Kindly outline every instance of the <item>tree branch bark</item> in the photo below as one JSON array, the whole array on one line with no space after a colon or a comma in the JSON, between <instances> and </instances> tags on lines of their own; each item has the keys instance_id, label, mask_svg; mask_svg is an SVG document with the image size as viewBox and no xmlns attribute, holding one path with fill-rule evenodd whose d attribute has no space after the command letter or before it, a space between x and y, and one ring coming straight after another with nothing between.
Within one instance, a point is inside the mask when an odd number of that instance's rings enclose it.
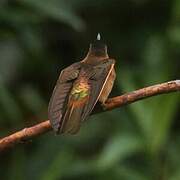
<instances>
[{"instance_id":1,"label":"tree branch bark","mask_svg":"<svg viewBox=\"0 0 180 180\"><path fill-rule=\"evenodd\" d=\"M180 91L180 80L174 80L176 81L171 81L147 87L134 91L122 95L117 97L109 98L106 103L104 109L98 110L100 111L95 111L95 113L99 112L108 111L134 102L139 100L158 95L168 93L179 91ZM31 138L34 137L38 136L52 130L49 120L47 120L43 122L28 128L25 128L8 136L1 139L0 140L0 151L2 151L8 148L12 147L16 144L26 141Z\"/></svg>"}]
</instances>

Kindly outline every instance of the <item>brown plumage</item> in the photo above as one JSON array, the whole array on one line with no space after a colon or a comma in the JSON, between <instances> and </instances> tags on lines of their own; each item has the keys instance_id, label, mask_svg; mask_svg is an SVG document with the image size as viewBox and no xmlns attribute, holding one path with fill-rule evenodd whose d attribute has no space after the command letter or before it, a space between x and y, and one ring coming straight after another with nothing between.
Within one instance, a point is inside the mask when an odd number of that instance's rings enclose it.
<instances>
[{"instance_id":1,"label":"brown plumage","mask_svg":"<svg viewBox=\"0 0 180 180\"><path fill-rule=\"evenodd\" d=\"M49 105L48 110L48 114L51 124L53 128L56 133L63 133L76 134L79 130L82 121L83 121L89 116L98 100L103 104L104 104L108 97L112 89L114 82L116 76L114 68L115 60L109 58L107 51L107 46L100 41L101 40L97 40L90 45L89 51L86 57L82 61L75 63L61 71L59 78L53 92Z\"/></svg>"}]
</instances>

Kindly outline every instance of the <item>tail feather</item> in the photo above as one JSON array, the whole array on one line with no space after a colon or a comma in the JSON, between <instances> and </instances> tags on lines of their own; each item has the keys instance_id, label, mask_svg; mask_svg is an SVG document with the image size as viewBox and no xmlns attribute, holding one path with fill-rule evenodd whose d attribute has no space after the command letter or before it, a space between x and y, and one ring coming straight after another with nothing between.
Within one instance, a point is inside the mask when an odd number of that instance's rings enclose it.
<instances>
[{"instance_id":1,"label":"tail feather","mask_svg":"<svg viewBox=\"0 0 180 180\"><path fill-rule=\"evenodd\" d=\"M64 116L63 122L61 128L61 133L66 133L75 134L79 131L81 123L81 118L83 110L83 106L77 107L79 106L74 106L74 104L72 104L67 110Z\"/></svg>"}]
</instances>

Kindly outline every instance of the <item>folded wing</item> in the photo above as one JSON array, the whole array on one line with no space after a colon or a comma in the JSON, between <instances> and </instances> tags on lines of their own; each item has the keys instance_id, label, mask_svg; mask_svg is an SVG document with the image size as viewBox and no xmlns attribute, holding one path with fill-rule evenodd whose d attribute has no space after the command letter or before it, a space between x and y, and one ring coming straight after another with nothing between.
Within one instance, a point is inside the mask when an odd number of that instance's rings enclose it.
<instances>
[{"instance_id":1,"label":"folded wing","mask_svg":"<svg viewBox=\"0 0 180 180\"><path fill-rule=\"evenodd\" d=\"M80 62L76 63L75 63L68 67L64 69L61 73L59 77L56 85L53 91L53 93L50 100L48 110L48 116L51 124L55 132L58 132L61 126L62 122L63 114L64 114L66 109L64 108L66 107L65 104L67 104L68 96L69 92L70 92L74 81L78 76L80 70L81 64Z\"/></svg>"},{"instance_id":2,"label":"folded wing","mask_svg":"<svg viewBox=\"0 0 180 180\"><path fill-rule=\"evenodd\" d=\"M93 76L91 77L89 81L91 88L89 99L89 102L85 105L84 110L82 116L82 120L83 122L86 118L92 111L99 98L109 76L112 71L113 67L114 69L115 60L111 59L107 59L109 60L106 60L94 67L94 72L95 72Z\"/></svg>"}]
</instances>

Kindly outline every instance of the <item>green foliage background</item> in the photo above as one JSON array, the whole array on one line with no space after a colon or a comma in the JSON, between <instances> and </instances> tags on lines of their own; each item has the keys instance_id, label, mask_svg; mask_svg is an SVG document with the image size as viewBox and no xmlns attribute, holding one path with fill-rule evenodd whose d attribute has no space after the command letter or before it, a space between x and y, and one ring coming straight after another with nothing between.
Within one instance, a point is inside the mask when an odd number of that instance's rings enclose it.
<instances>
[{"instance_id":1,"label":"green foliage background","mask_svg":"<svg viewBox=\"0 0 180 180\"><path fill-rule=\"evenodd\" d=\"M47 119L47 105L56 81L61 70L72 63L80 60L85 56L90 42L95 39L97 32L101 33L103 40L107 42L110 56L117 60L116 68L117 78L113 91L112 96L157 83L180 78L180 0L90 0L78 0L74 1L62 0L0 0L0 137L4 136L22 128L32 125ZM74 136L55 136L52 132L33 139L27 143L23 143L0 155L0 179L15 180L61 180L91 179L100 180L118 179L127 180L180 180L180 93L174 93L144 100L122 108L92 116L83 125L78 135Z\"/></svg>"}]
</instances>

